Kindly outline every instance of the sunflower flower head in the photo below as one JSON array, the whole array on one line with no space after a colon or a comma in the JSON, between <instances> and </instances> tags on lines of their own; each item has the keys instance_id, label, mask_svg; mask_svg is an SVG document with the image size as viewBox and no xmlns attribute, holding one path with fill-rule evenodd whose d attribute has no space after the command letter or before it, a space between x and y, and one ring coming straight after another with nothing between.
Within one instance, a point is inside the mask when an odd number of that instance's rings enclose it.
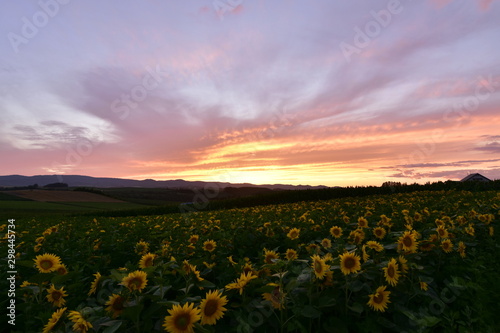
<instances>
[{"instance_id":1,"label":"sunflower flower head","mask_svg":"<svg viewBox=\"0 0 500 333\"><path fill-rule=\"evenodd\" d=\"M144 241L139 241L135 246L135 252L140 255L142 255L146 254L149 250L149 243Z\"/></svg>"},{"instance_id":2,"label":"sunflower flower head","mask_svg":"<svg viewBox=\"0 0 500 333\"><path fill-rule=\"evenodd\" d=\"M369 300L367 304L376 311L385 312L385 311L388 307L388 303L390 303L389 297L391 292L390 291L386 291L386 286L381 286L376 289L376 290L374 294L369 295Z\"/></svg>"},{"instance_id":3,"label":"sunflower flower head","mask_svg":"<svg viewBox=\"0 0 500 333\"><path fill-rule=\"evenodd\" d=\"M279 260L279 256L275 251L264 249L264 262L267 264L273 264L275 260Z\"/></svg>"},{"instance_id":4,"label":"sunflower flower head","mask_svg":"<svg viewBox=\"0 0 500 333\"><path fill-rule=\"evenodd\" d=\"M281 310L285 307L286 293L284 293L281 289L278 284L272 283L270 283L266 285L274 288L272 291L267 293L263 293L262 296L265 300L271 302L271 305L276 309Z\"/></svg>"},{"instance_id":5,"label":"sunflower flower head","mask_svg":"<svg viewBox=\"0 0 500 333\"><path fill-rule=\"evenodd\" d=\"M225 289L229 290L233 290L234 289L239 291L240 295L244 294L243 293L244 287L252 280L257 278L258 277L251 272L247 272L249 273L241 273L240 277L234 282L229 284L225 286Z\"/></svg>"},{"instance_id":6,"label":"sunflower flower head","mask_svg":"<svg viewBox=\"0 0 500 333\"><path fill-rule=\"evenodd\" d=\"M200 305L201 317L201 324L206 325L215 325L217 320L221 319L227 309L224 307L228 302L226 296L222 296L222 293L216 290L214 290L206 293L205 299L202 300Z\"/></svg>"},{"instance_id":7,"label":"sunflower flower head","mask_svg":"<svg viewBox=\"0 0 500 333\"><path fill-rule=\"evenodd\" d=\"M343 232L342 228L338 226L334 226L330 228L330 234L335 238L340 238L342 236Z\"/></svg>"},{"instance_id":8,"label":"sunflower flower head","mask_svg":"<svg viewBox=\"0 0 500 333\"><path fill-rule=\"evenodd\" d=\"M300 229L296 228L293 228L287 233L287 237L292 240L298 239L300 234Z\"/></svg>"},{"instance_id":9,"label":"sunflower flower head","mask_svg":"<svg viewBox=\"0 0 500 333\"><path fill-rule=\"evenodd\" d=\"M61 287L61 289L56 289L53 284L48 290L47 288L47 293L48 293L46 297L48 301L52 303L52 305L56 307L60 307L64 305L66 301L65 301L64 297L68 296L68 295L65 290L64 292L64 287Z\"/></svg>"},{"instance_id":10,"label":"sunflower flower head","mask_svg":"<svg viewBox=\"0 0 500 333\"><path fill-rule=\"evenodd\" d=\"M107 302L105 303L106 307L105 310L110 313L111 313L113 318L115 318L119 316L123 311L125 307L125 305L126 299L120 295L116 294L112 294L109 298Z\"/></svg>"},{"instance_id":11,"label":"sunflower flower head","mask_svg":"<svg viewBox=\"0 0 500 333\"><path fill-rule=\"evenodd\" d=\"M396 260L397 259L392 258L388 263L386 267L383 268L384 274L386 280L390 285L394 286L397 284L400 277L399 266Z\"/></svg>"},{"instance_id":12,"label":"sunflower flower head","mask_svg":"<svg viewBox=\"0 0 500 333\"><path fill-rule=\"evenodd\" d=\"M344 254L340 255L339 254L340 260L340 262L341 270L344 275L348 275L352 273L355 273L361 270L361 265L360 260L361 258L357 255L353 253L345 252Z\"/></svg>"},{"instance_id":13,"label":"sunflower flower head","mask_svg":"<svg viewBox=\"0 0 500 333\"><path fill-rule=\"evenodd\" d=\"M204 242L203 247L204 250L209 252L213 252L215 249L217 245L215 241L212 240L208 240Z\"/></svg>"},{"instance_id":14,"label":"sunflower flower head","mask_svg":"<svg viewBox=\"0 0 500 333\"><path fill-rule=\"evenodd\" d=\"M180 305L174 305L172 309L168 310L168 313L171 315L165 317L163 326L167 332L174 333L192 333L194 332L193 328L195 323L201 319L200 309L194 307L194 303L187 303L182 306Z\"/></svg>"},{"instance_id":15,"label":"sunflower flower head","mask_svg":"<svg viewBox=\"0 0 500 333\"><path fill-rule=\"evenodd\" d=\"M140 292L146 287L147 283L147 274L143 271L135 271L130 273L125 277L123 278L121 284L128 288L131 292L135 290L139 291Z\"/></svg>"},{"instance_id":16,"label":"sunflower flower head","mask_svg":"<svg viewBox=\"0 0 500 333\"><path fill-rule=\"evenodd\" d=\"M38 269L40 273L49 273L57 270L61 264L61 258L53 254L47 253L45 254L39 255L34 259L36 268Z\"/></svg>"},{"instance_id":17,"label":"sunflower flower head","mask_svg":"<svg viewBox=\"0 0 500 333\"><path fill-rule=\"evenodd\" d=\"M74 323L72 327L73 331L80 333L85 333L91 328L93 328L92 324L86 320L82 314L78 311L70 311L68 315L68 318Z\"/></svg>"},{"instance_id":18,"label":"sunflower flower head","mask_svg":"<svg viewBox=\"0 0 500 333\"><path fill-rule=\"evenodd\" d=\"M48 322L44 327L42 333L47 333L54 329L65 311L68 309L66 307L57 310L54 312Z\"/></svg>"},{"instance_id":19,"label":"sunflower flower head","mask_svg":"<svg viewBox=\"0 0 500 333\"><path fill-rule=\"evenodd\" d=\"M143 268L142 269L153 266L154 265L154 261L156 257L156 255L151 253L146 253L148 254L143 255L140 260L139 263L139 268Z\"/></svg>"},{"instance_id":20,"label":"sunflower flower head","mask_svg":"<svg viewBox=\"0 0 500 333\"><path fill-rule=\"evenodd\" d=\"M330 267L330 266L326 264L324 260L318 255L313 255L312 257L311 255L312 262L311 266L314 272L316 278L321 280L325 278L327 270L328 271Z\"/></svg>"},{"instance_id":21,"label":"sunflower flower head","mask_svg":"<svg viewBox=\"0 0 500 333\"><path fill-rule=\"evenodd\" d=\"M97 289L99 283L102 276L100 276L102 275L98 272L94 274L94 278L95 277L92 283L91 284L90 291L89 289L88 296L89 296L95 293Z\"/></svg>"}]
</instances>

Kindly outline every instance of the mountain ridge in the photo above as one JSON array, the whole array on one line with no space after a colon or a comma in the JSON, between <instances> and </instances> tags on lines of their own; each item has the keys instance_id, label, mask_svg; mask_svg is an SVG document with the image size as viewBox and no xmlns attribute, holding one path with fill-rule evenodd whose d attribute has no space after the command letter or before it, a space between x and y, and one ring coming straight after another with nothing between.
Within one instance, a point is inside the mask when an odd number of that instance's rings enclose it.
<instances>
[{"instance_id":1,"label":"mountain ridge","mask_svg":"<svg viewBox=\"0 0 500 333\"><path fill-rule=\"evenodd\" d=\"M37 175L33 176L15 175L0 176L0 187L4 188L37 185L41 187L54 183L65 183L72 187L92 187L101 188L124 187L161 188L201 188L215 186L220 188L231 187L255 187L275 189L295 189L299 190L306 189L313 189L328 188L328 186L320 185L315 186L311 185L268 184L259 185L248 183L213 182L201 181L187 181L182 179L168 180L157 180L151 179L137 180L124 178L102 177L96 177L80 175Z\"/></svg>"}]
</instances>

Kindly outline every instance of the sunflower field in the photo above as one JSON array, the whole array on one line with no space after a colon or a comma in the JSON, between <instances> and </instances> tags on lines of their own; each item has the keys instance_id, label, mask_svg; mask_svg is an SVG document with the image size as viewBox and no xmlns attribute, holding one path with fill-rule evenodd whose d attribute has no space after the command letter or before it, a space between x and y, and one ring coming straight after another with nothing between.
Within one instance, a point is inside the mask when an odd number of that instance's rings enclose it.
<instances>
[{"instance_id":1,"label":"sunflower field","mask_svg":"<svg viewBox=\"0 0 500 333\"><path fill-rule=\"evenodd\" d=\"M16 325L12 327L14 332L378 332L499 332L500 328L496 318L500 305L499 267L500 263L500 243L497 235L500 213L500 192L426 191L412 193L372 196L158 216L112 217L71 217L16 221ZM6 254L8 238L6 234L1 244ZM6 280L2 279L2 290L8 289ZM2 309L9 305L2 298ZM6 223L0 229L6 232Z\"/></svg>"}]
</instances>

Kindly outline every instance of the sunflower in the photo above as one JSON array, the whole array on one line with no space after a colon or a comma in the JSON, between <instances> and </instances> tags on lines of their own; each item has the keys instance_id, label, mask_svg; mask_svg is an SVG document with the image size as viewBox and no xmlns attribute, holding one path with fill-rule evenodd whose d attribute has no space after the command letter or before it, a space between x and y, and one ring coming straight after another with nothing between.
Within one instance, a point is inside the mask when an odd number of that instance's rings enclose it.
<instances>
[{"instance_id":1,"label":"sunflower","mask_svg":"<svg viewBox=\"0 0 500 333\"><path fill-rule=\"evenodd\" d=\"M194 303L187 303L183 306L179 305L173 305L173 308L168 310L169 316L166 316L164 322L163 326L165 330L171 333L194 333L193 327L195 323L201 320L200 309L194 307Z\"/></svg>"},{"instance_id":2,"label":"sunflower","mask_svg":"<svg viewBox=\"0 0 500 333\"><path fill-rule=\"evenodd\" d=\"M376 311L385 312L388 306L388 303L390 303L389 299L390 291L386 291L386 286L379 286L381 287L377 288L375 293L370 295L369 296L369 300L367 304L371 307Z\"/></svg>"},{"instance_id":3,"label":"sunflower","mask_svg":"<svg viewBox=\"0 0 500 333\"><path fill-rule=\"evenodd\" d=\"M359 217L358 220L358 226L361 228L368 228L368 223L367 219L363 217Z\"/></svg>"},{"instance_id":4,"label":"sunflower","mask_svg":"<svg viewBox=\"0 0 500 333\"><path fill-rule=\"evenodd\" d=\"M319 257L321 256L315 255L314 254L311 258L313 262L312 262L311 266L314 271L316 278L317 278L321 280L325 277L326 271L329 270L330 266L326 264L324 260Z\"/></svg>"},{"instance_id":5,"label":"sunflower","mask_svg":"<svg viewBox=\"0 0 500 333\"><path fill-rule=\"evenodd\" d=\"M191 244L195 244L199 239L199 235L191 235L189 239L189 241Z\"/></svg>"},{"instance_id":6,"label":"sunflower","mask_svg":"<svg viewBox=\"0 0 500 333\"><path fill-rule=\"evenodd\" d=\"M60 289L55 289L54 285L52 285L47 291L48 295L46 297L48 301L52 303L52 305L56 307L60 307L64 305L66 301L63 298L69 295L64 290L64 286Z\"/></svg>"},{"instance_id":7,"label":"sunflower","mask_svg":"<svg viewBox=\"0 0 500 333\"><path fill-rule=\"evenodd\" d=\"M350 221L350 218L346 215L344 215L342 219L343 219L343 220L347 225Z\"/></svg>"},{"instance_id":8,"label":"sunflower","mask_svg":"<svg viewBox=\"0 0 500 333\"><path fill-rule=\"evenodd\" d=\"M425 240L421 242L419 247L420 249L420 251L428 252L432 250L435 246L430 240Z\"/></svg>"},{"instance_id":9,"label":"sunflower","mask_svg":"<svg viewBox=\"0 0 500 333\"><path fill-rule=\"evenodd\" d=\"M48 322L44 327L42 333L47 333L51 331L57 324L59 320L67 309L66 307L57 310L54 312Z\"/></svg>"},{"instance_id":10,"label":"sunflower","mask_svg":"<svg viewBox=\"0 0 500 333\"><path fill-rule=\"evenodd\" d=\"M205 299L202 300L200 305L201 315L201 324L205 325L215 325L217 320L223 317L224 313L227 309L224 307L228 302L227 298L218 291L214 290L207 293Z\"/></svg>"},{"instance_id":11,"label":"sunflower","mask_svg":"<svg viewBox=\"0 0 500 333\"><path fill-rule=\"evenodd\" d=\"M93 327L91 323L85 320L85 319L80 312L76 311L70 311L68 315L68 318L74 323L73 327L73 331L81 333L86 333L89 329Z\"/></svg>"},{"instance_id":12,"label":"sunflower","mask_svg":"<svg viewBox=\"0 0 500 333\"><path fill-rule=\"evenodd\" d=\"M365 235L364 231L360 228L357 229L350 232L349 238L351 241L351 243L358 244L359 244L364 240L365 236Z\"/></svg>"},{"instance_id":13,"label":"sunflower","mask_svg":"<svg viewBox=\"0 0 500 333\"><path fill-rule=\"evenodd\" d=\"M231 256L227 257L228 261L232 264L231 265L235 266L233 265L237 265L237 262L234 261L232 257L233 256Z\"/></svg>"},{"instance_id":14,"label":"sunflower","mask_svg":"<svg viewBox=\"0 0 500 333\"><path fill-rule=\"evenodd\" d=\"M56 270L59 275L66 275L68 273L67 266L66 268L65 264L61 264L58 268L57 270Z\"/></svg>"},{"instance_id":15,"label":"sunflower","mask_svg":"<svg viewBox=\"0 0 500 333\"><path fill-rule=\"evenodd\" d=\"M108 306L104 309L108 312L111 313L113 318L115 318L119 316L123 311L125 307L124 304L126 301L126 299L120 295L116 294L112 294L109 298L105 305Z\"/></svg>"},{"instance_id":16,"label":"sunflower","mask_svg":"<svg viewBox=\"0 0 500 333\"><path fill-rule=\"evenodd\" d=\"M384 238L386 234L386 230L382 227L377 227L373 229L373 233L377 239L383 239Z\"/></svg>"},{"instance_id":17,"label":"sunflower","mask_svg":"<svg viewBox=\"0 0 500 333\"><path fill-rule=\"evenodd\" d=\"M299 238L300 231L301 230L297 228L293 228L288 232L287 237L290 238L292 240L294 240L298 238Z\"/></svg>"},{"instance_id":18,"label":"sunflower","mask_svg":"<svg viewBox=\"0 0 500 333\"><path fill-rule=\"evenodd\" d=\"M375 241L367 241L366 244L366 246L378 252L380 252L384 250L384 248L379 242Z\"/></svg>"},{"instance_id":19,"label":"sunflower","mask_svg":"<svg viewBox=\"0 0 500 333\"><path fill-rule=\"evenodd\" d=\"M441 248L442 248L444 252L449 253L453 250L453 244L450 239L446 239L441 242Z\"/></svg>"},{"instance_id":20,"label":"sunflower","mask_svg":"<svg viewBox=\"0 0 500 333\"><path fill-rule=\"evenodd\" d=\"M321 286L325 287L328 286L332 286L333 284L333 271L329 270L325 272L325 278L322 280L321 285Z\"/></svg>"},{"instance_id":21,"label":"sunflower","mask_svg":"<svg viewBox=\"0 0 500 333\"><path fill-rule=\"evenodd\" d=\"M293 249L287 249L285 256L288 261L293 261L297 259L298 257L298 256L297 252Z\"/></svg>"},{"instance_id":22,"label":"sunflower","mask_svg":"<svg viewBox=\"0 0 500 333\"><path fill-rule=\"evenodd\" d=\"M135 247L135 251L137 254L142 255L146 254L149 250L149 243L144 241L139 241L141 242L136 243Z\"/></svg>"},{"instance_id":23,"label":"sunflower","mask_svg":"<svg viewBox=\"0 0 500 333\"><path fill-rule=\"evenodd\" d=\"M366 245L363 245L362 248L362 256L363 262L365 262L369 260L370 258L369 254L366 251Z\"/></svg>"},{"instance_id":24,"label":"sunflower","mask_svg":"<svg viewBox=\"0 0 500 333\"><path fill-rule=\"evenodd\" d=\"M249 273L242 273L238 279L234 282L227 285L224 287L228 290L237 289L241 295L243 292L244 287L252 280L258 277L251 272L247 272Z\"/></svg>"},{"instance_id":25,"label":"sunflower","mask_svg":"<svg viewBox=\"0 0 500 333\"><path fill-rule=\"evenodd\" d=\"M436 231L439 238L448 238L448 232L444 225L441 225L437 227Z\"/></svg>"},{"instance_id":26,"label":"sunflower","mask_svg":"<svg viewBox=\"0 0 500 333\"><path fill-rule=\"evenodd\" d=\"M379 225L391 226L392 224L390 223L391 219L392 218L389 218L384 214L380 216L381 220L380 219Z\"/></svg>"},{"instance_id":27,"label":"sunflower","mask_svg":"<svg viewBox=\"0 0 500 333\"><path fill-rule=\"evenodd\" d=\"M332 246L331 240L327 238L324 238L321 242L322 246L326 249L331 248Z\"/></svg>"},{"instance_id":28,"label":"sunflower","mask_svg":"<svg viewBox=\"0 0 500 333\"><path fill-rule=\"evenodd\" d=\"M41 273L49 273L57 270L61 264L61 258L53 254L47 253L45 254L36 256L36 258L34 259L36 267Z\"/></svg>"},{"instance_id":29,"label":"sunflower","mask_svg":"<svg viewBox=\"0 0 500 333\"><path fill-rule=\"evenodd\" d=\"M339 256L340 258L340 264L342 273L345 275L358 272L361 269L360 258L358 255L351 253L347 252Z\"/></svg>"},{"instance_id":30,"label":"sunflower","mask_svg":"<svg viewBox=\"0 0 500 333\"><path fill-rule=\"evenodd\" d=\"M403 235L398 239L398 244L402 249L403 250L408 253L412 253L416 252L418 243L416 240L416 232L412 231L405 231Z\"/></svg>"},{"instance_id":31,"label":"sunflower","mask_svg":"<svg viewBox=\"0 0 500 333\"><path fill-rule=\"evenodd\" d=\"M95 293L97 289L99 282L102 276L100 276L102 275L98 272L94 274L94 278L95 277L92 283L91 284L90 291L89 289L88 296L89 296Z\"/></svg>"},{"instance_id":32,"label":"sunflower","mask_svg":"<svg viewBox=\"0 0 500 333\"><path fill-rule=\"evenodd\" d=\"M342 228L337 226L334 226L330 228L330 233L333 237L338 238L340 238L341 237L343 233Z\"/></svg>"},{"instance_id":33,"label":"sunflower","mask_svg":"<svg viewBox=\"0 0 500 333\"><path fill-rule=\"evenodd\" d=\"M428 289L428 284L425 282L420 281L419 283L420 285L420 289L424 291L427 291Z\"/></svg>"},{"instance_id":34,"label":"sunflower","mask_svg":"<svg viewBox=\"0 0 500 333\"><path fill-rule=\"evenodd\" d=\"M143 269L144 268L150 267L153 266L156 255L151 253L146 253L148 254L143 255L140 260L139 263L139 267Z\"/></svg>"},{"instance_id":35,"label":"sunflower","mask_svg":"<svg viewBox=\"0 0 500 333\"><path fill-rule=\"evenodd\" d=\"M392 258L389 262L387 266L383 268L384 274L386 280L390 285L394 286L397 284L400 277L399 268L399 266L396 260L397 259Z\"/></svg>"},{"instance_id":36,"label":"sunflower","mask_svg":"<svg viewBox=\"0 0 500 333\"><path fill-rule=\"evenodd\" d=\"M246 274L247 273L252 273L254 270L253 265L251 263L247 262L242 268L242 272Z\"/></svg>"},{"instance_id":37,"label":"sunflower","mask_svg":"<svg viewBox=\"0 0 500 333\"><path fill-rule=\"evenodd\" d=\"M137 290L140 292L146 287L147 283L147 275L145 272L141 271L135 271L130 273L125 277L123 278L121 284L128 288L131 291Z\"/></svg>"},{"instance_id":38,"label":"sunflower","mask_svg":"<svg viewBox=\"0 0 500 333\"><path fill-rule=\"evenodd\" d=\"M284 304L286 295L287 294L283 293L278 284L272 283L270 283L266 286L271 286L275 288L269 293L263 293L262 296L265 300L269 301L273 307L274 308L280 310L282 310L285 306Z\"/></svg>"},{"instance_id":39,"label":"sunflower","mask_svg":"<svg viewBox=\"0 0 500 333\"><path fill-rule=\"evenodd\" d=\"M209 252L213 252L215 249L217 245L215 241L212 240L208 240L204 242L203 247L204 250Z\"/></svg>"},{"instance_id":40,"label":"sunflower","mask_svg":"<svg viewBox=\"0 0 500 333\"><path fill-rule=\"evenodd\" d=\"M400 255L398 259L398 261L401 266L401 273L403 274L407 273L407 272L409 268L407 259L403 256Z\"/></svg>"},{"instance_id":41,"label":"sunflower","mask_svg":"<svg viewBox=\"0 0 500 333\"><path fill-rule=\"evenodd\" d=\"M279 259L279 256L275 251L264 249L264 260L266 264L273 264L273 260L275 260Z\"/></svg>"},{"instance_id":42,"label":"sunflower","mask_svg":"<svg viewBox=\"0 0 500 333\"><path fill-rule=\"evenodd\" d=\"M202 263L207 267L205 268L211 269L216 266L216 263L209 263L205 261Z\"/></svg>"}]
</instances>

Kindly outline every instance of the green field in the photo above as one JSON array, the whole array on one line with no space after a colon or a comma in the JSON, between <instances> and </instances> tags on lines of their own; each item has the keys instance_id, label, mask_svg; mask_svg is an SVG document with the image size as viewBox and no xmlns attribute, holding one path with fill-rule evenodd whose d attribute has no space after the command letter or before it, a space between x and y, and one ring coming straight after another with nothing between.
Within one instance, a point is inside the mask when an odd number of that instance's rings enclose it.
<instances>
[{"instance_id":1,"label":"green field","mask_svg":"<svg viewBox=\"0 0 500 333\"><path fill-rule=\"evenodd\" d=\"M109 203L105 202L45 202L22 200L12 201L0 200L0 219L6 220L4 219L14 218L18 219L23 218L49 217L54 215L86 213L101 211L114 211L132 209L141 209L148 206L132 203L127 203L113 202Z\"/></svg>"},{"instance_id":2,"label":"green field","mask_svg":"<svg viewBox=\"0 0 500 333\"><path fill-rule=\"evenodd\" d=\"M87 214L97 206L77 207L88 213L79 216L59 215L43 216L16 222L16 262L18 291L16 332L40 332L45 325L47 332L69 332L75 324L85 325L87 332L165 332L164 323L177 318L179 327L185 325L199 332L500 332L497 316L500 306L500 241L497 235L500 218L500 191L473 192L450 190L371 195L227 209L179 214L103 217L101 213ZM210 297L219 314L217 318L207 306ZM47 298L58 293L63 293L63 302ZM64 213L60 205L49 208ZM7 291L7 282L2 280L0 286ZM8 301L1 299L0 307L5 308ZM44 253L49 263L40 261Z\"/></svg>"}]
</instances>

